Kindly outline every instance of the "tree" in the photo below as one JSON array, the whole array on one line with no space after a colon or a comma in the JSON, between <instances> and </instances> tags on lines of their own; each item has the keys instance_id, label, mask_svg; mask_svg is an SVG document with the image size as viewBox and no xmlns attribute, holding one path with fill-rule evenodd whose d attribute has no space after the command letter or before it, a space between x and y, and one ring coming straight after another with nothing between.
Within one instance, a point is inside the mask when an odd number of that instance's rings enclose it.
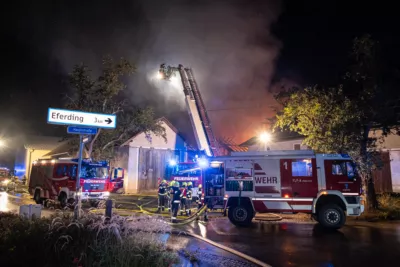
<instances>
[{"instance_id":1,"label":"tree","mask_svg":"<svg viewBox=\"0 0 400 267\"><path fill-rule=\"evenodd\" d=\"M346 74L342 86L327 89L316 87L279 93L275 98L283 105L283 109L277 114L275 128L289 129L305 136L304 143L317 151L329 153L349 153L358 166L359 172L363 180L367 195L368 208L375 209L377 205L373 179L371 171L374 165L376 153L376 144L379 139L370 137L371 130L382 130L381 139L392 133L398 133L400 123L398 105L400 98L399 93L393 88L396 83L396 78L384 68L379 53L378 44L369 35L354 39L350 69Z\"/></svg>"},{"instance_id":2,"label":"tree","mask_svg":"<svg viewBox=\"0 0 400 267\"><path fill-rule=\"evenodd\" d=\"M166 135L165 130L155 118L154 110L148 107L144 108L135 107L124 97L123 92L126 87L122 79L124 76L133 74L135 70L133 65L123 58L116 62L108 56L103 59L100 75L93 80L91 70L84 64L75 65L69 76L69 83L73 94L66 96L66 108L74 110L117 115L117 126L115 130L106 130L98 129L97 134L93 137L88 146L88 151L89 157L97 159L109 159L113 157L115 148L118 147L130 137L140 132L144 132L150 137L152 133L157 136L161 136L166 140ZM75 138L71 142L77 142Z\"/></svg>"}]
</instances>

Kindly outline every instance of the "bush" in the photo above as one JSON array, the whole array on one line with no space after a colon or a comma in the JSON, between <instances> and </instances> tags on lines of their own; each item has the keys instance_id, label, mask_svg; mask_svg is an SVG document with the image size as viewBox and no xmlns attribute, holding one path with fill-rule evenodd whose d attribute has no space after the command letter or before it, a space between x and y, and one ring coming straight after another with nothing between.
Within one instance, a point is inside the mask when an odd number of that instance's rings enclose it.
<instances>
[{"instance_id":1,"label":"bush","mask_svg":"<svg viewBox=\"0 0 400 267\"><path fill-rule=\"evenodd\" d=\"M0 213L0 253L2 266L50 266L97 266L168 266L178 261L178 254L167 250L166 244L161 241L160 236L170 231L170 227L162 220L148 216L114 217L108 220L102 216L87 214L78 221L74 221L69 215L59 215L50 219L26 220L16 215L8 213Z\"/></svg>"},{"instance_id":2,"label":"bush","mask_svg":"<svg viewBox=\"0 0 400 267\"><path fill-rule=\"evenodd\" d=\"M379 210L379 217L383 218L384 219L400 219L400 194L396 193L385 193L378 196Z\"/></svg>"}]
</instances>

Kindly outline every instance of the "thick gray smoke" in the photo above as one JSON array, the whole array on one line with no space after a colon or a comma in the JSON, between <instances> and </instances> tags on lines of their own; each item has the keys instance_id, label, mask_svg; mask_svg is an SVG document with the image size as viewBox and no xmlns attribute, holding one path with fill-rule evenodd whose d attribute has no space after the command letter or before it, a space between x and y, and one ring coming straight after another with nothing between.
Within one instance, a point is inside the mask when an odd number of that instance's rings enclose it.
<instances>
[{"instance_id":1,"label":"thick gray smoke","mask_svg":"<svg viewBox=\"0 0 400 267\"><path fill-rule=\"evenodd\" d=\"M255 1L245 0L236 0L219 1L215 0L189 1L178 0L160 1L144 0L134 4L128 1L107 1L95 2L74 8L70 5L62 7L64 15L57 18L59 33L52 45L52 54L62 65L65 72L69 71L75 63L83 61L90 65L98 64L103 54L110 54L116 57L122 56L129 59L136 64L138 71L130 80L129 95L137 105L145 103L154 105L160 115L164 115L185 132L191 130L184 104L184 98L180 85L157 80L155 76L160 64L175 65L181 64L192 68L206 104L216 135L233 138L236 142L241 142L262 130L266 117L271 116L270 106L275 103L268 92L274 71L274 64L281 45L270 32L271 25L279 16L280 8L278 1L266 0Z\"/></svg>"}]
</instances>

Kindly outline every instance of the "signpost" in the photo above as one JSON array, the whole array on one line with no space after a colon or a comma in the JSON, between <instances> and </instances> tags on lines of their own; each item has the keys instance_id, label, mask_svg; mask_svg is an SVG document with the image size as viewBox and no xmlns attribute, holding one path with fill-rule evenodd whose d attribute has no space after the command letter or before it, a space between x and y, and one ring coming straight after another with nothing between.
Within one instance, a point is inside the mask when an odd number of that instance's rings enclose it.
<instances>
[{"instance_id":1,"label":"signpost","mask_svg":"<svg viewBox=\"0 0 400 267\"><path fill-rule=\"evenodd\" d=\"M48 117L47 122L50 124L73 125L76 126L84 126L98 128L105 128L112 129L116 128L116 115L92 113L77 111L60 109L48 108Z\"/></svg>"},{"instance_id":2,"label":"signpost","mask_svg":"<svg viewBox=\"0 0 400 267\"><path fill-rule=\"evenodd\" d=\"M97 128L113 129L116 128L116 115L106 114L90 113L86 112L69 110L49 108L47 122L50 124L69 125L67 129L67 133L72 134L79 134L80 141L79 144L78 173L76 181L76 186L74 218L76 219L80 217L81 203L81 198L82 190L80 184L80 177L82 162L82 156L84 144L90 141L89 135L94 135L98 132Z\"/></svg>"}]
</instances>

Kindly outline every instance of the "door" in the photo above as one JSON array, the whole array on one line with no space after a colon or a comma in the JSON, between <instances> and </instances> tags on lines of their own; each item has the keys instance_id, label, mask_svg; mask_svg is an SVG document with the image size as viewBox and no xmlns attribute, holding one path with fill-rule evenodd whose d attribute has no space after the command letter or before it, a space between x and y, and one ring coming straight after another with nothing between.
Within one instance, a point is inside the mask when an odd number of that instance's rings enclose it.
<instances>
[{"instance_id":1,"label":"door","mask_svg":"<svg viewBox=\"0 0 400 267\"><path fill-rule=\"evenodd\" d=\"M316 197L318 190L318 182L316 168L316 159L305 158L303 159L280 159L280 165L282 180L282 196L288 198L305 198Z\"/></svg>"},{"instance_id":2,"label":"door","mask_svg":"<svg viewBox=\"0 0 400 267\"><path fill-rule=\"evenodd\" d=\"M355 164L348 160L325 160L324 163L325 172L326 180L326 190L336 190L340 191L344 193L360 193L360 180L357 175L354 165Z\"/></svg>"}]
</instances>

